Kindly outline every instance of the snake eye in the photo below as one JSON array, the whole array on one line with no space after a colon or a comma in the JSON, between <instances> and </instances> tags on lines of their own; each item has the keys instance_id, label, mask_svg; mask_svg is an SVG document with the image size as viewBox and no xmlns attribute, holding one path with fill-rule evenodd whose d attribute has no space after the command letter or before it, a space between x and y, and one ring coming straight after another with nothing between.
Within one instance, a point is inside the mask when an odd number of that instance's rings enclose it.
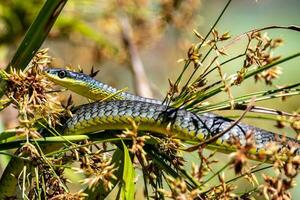
<instances>
[{"instance_id":1,"label":"snake eye","mask_svg":"<svg viewBox=\"0 0 300 200\"><path fill-rule=\"evenodd\" d=\"M58 73L58 77L61 78L65 78L67 74L67 72L65 71L59 71Z\"/></svg>"}]
</instances>

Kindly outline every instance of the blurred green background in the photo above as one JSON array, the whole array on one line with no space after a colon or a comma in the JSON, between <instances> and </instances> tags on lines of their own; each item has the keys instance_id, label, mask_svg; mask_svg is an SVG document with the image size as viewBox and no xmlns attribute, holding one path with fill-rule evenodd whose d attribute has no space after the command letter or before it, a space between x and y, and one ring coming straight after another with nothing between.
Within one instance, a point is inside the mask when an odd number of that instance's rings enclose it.
<instances>
[{"instance_id":1,"label":"blurred green background","mask_svg":"<svg viewBox=\"0 0 300 200\"><path fill-rule=\"evenodd\" d=\"M53 58L52 66L57 67L71 66L75 68L79 66L87 73L93 67L101 72L95 78L120 89L128 87L131 92L135 93L134 77L140 74L133 74L131 57L124 41L124 28L120 25L125 16L132 28L132 40L136 47L144 67L145 73L154 96L160 99L164 97L169 87L168 78L174 81L184 65L176 61L186 57L188 48L194 43L200 42L193 33L193 28L205 36L227 2L222 0L188 0L184 1L176 0L139 0L121 0L117 1L95 0L70 0L59 17L47 40L43 43L43 48L49 48L49 53ZM233 37L252 29L273 25L300 25L300 0L233 0L225 14L220 21L216 28L221 33L228 31ZM0 0L0 67L6 67L29 26L44 2L40 0ZM267 86L262 82L254 83L253 79L245 81L241 86L233 90L234 95L243 94L293 83L299 81L300 67L300 59L297 58L281 65L283 73L279 79L273 82L273 86ZM269 30L268 35L272 38L281 37L284 41L284 46L278 48L275 54L284 57L300 51L299 43L300 33L286 30ZM289 112L299 111L299 97L288 98L284 105L280 99L266 101L258 104L264 106ZM243 39L231 47L228 51L229 56L224 59L237 55L244 51L247 39ZM258 120L244 120L247 122L268 130L277 131L274 122ZM243 58L224 67L224 71L229 74L236 72L242 67ZM11 114L2 117L3 124L7 127L13 127L16 122L14 117L16 113L12 110L6 110ZM209 101L216 102L227 99L227 93ZM76 103L81 103L87 101L77 95L73 95ZM300 197L299 187L293 190L293 198ZM244 191L250 185L243 180L240 190ZM229 160L221 154L217 157L221 160ZM220 79L216 75L211 77L210 81ZM286 128L283 132L292 133L291 129ZM232 114L232 112L222 112L223 115ZM190 161L196 157L190 156Z\"/></svg>"}]
</instances>

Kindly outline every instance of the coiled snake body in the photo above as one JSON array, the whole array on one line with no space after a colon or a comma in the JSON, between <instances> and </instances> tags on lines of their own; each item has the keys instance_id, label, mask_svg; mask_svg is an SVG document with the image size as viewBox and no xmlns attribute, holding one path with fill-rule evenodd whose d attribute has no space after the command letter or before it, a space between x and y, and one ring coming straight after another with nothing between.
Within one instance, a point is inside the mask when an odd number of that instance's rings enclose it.
<instances>
[{"instance_id":1,"label":"coiled snake body","mask_svg":"<svg viewBox=\"0 0 300 200\"><path fill-rule=\"evenodd\" d=\"M57 68L46 69L45 73L48 78L54 82L91 99L98 100L114 94L111 101L95 102L81 106L76 112L73 117L68 120L64 128L64 134L83 134L107 129L111 130L116 129L120 130L131 127L131 119L138 124L138 129L142 131L148 131L162 134L185 140L198 141L203 141L215 135L228 129L224 134L208 146L219 151L231 152L236 150L236 146L231 144L232 138L237 139L241 145L246 145L247 134L252 134L254 146L250 151L254 154L273 154L269 149L271 144L276 144L281 151L285 147L295 147L297 155L300 153L300 145L299 141L288 137L284 137L259 128L241 123L233 126L231 120L210 113L199 115L183 109L172 108L162 104L159 100L151 99L137 96L124 92L118 93L118 90L100 82L83 73L79 73Z\"/></svg>"},{"instance_id":2,"label":"coiled snake body","mask_svg":"<svg viewBox=\"0 0 300 200\"><path fill-rule=\"evenodd\" d=\"M132 127L132 120L138 125L138 130L161 134L170 137L174 137L179 139L192 141L195 143L201 143L210 139L220 133L225 133L211 142L206 147L226 153L237 151L237 146L232 143L232 137L239 142L241 146L246 146L247 134L251 134L254 146L248 152L254 155L271 155L275 152L270 150L269 146L275 144L278 148L278 152L284 160L286 156L286 150L293 149L295 154L300 154L300 142L292 138L286 137L252 126L241 123L233 125L231 120L209 113L199 115L183 109L172 108L164 105L161 101L137 96L124 92L118 92L118 90L100 82L82 73L73 72L63 69L46 69L44 72L47 77L54 82L88 98L95 100L102 99L111 96L112 101L95 102L81 106L74 114L72 118L68 119L63 128L62 134L66 135L83 134L105 130L121 130ZM0 199L16 194L17 179L22 170L24 165L23 161L17 158L12 158L2 175L0 182ZM59 148L60 144L50 144L43 150L47 151Z\"/></svg>"}]
</instances>

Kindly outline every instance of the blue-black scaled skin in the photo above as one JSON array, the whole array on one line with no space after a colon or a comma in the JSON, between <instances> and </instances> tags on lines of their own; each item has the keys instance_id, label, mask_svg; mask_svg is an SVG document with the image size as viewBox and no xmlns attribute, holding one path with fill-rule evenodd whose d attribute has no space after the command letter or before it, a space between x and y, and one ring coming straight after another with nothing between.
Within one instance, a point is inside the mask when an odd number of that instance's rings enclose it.
<instances>
[{"instance_id":1,"label":"blue-black scaled skin","mask_svg":"<svg viewBox=\"0 0 300 200\"><path fill-rule=\"evenodd\" d=\"M85 97L95 100L100 100L111 95L113 96L109 99L118 100L126 99L129 100L134 100L152 103L161 104L161 101L154 99L137 96L126 92L118 92L118 90L104 83L98 81L87 75L83 73L75 72L59 68L49 68L45 70L45 75L51 80L55 83L62 86L67 88ZM65 77L59 77L59 74L63 74Z\"/></svg>"},{"instance_id":2,"label":"blue-black scaled skin","mask_svg":"<svg viewBox=\"0 0 300 200\"><path fill-rule=\"evenodd\" d=\"M45 70L45 75L54 82L88 98L95 100L99 100L114 94L116 94L109 99L114 101L97 102L81 106L79 110L66 122L64 134L82 134L110 129L117 129L121 130L131 127L131 121L135 121L138 125L139 130L154 132L186 140L203 141L227 129L232 126L232 121L228 119L209 113L200 115L181 109L176 109L168 107L158 100L133 95L129 93L123 92L118 93L118 90L110 86L96 80L86 74L70 71L63 69L55 68ZM230 144L233 138L237 139L241 145L246 145L246 133L252 134L255 147L251 151L254 153L271 153L270 148L272 144L278 146L281 150L291 146L296 149L296 154L300 154L300 146L299 141L288 137L284 139L279 135L265 130L241 123L239 123L224 134L212 144L213 148L221 151L230 152L235 151L236 147Z\"/></svg>"},{"instance_id":3,"label":"blue-black scaled skin","mask_svg":"<svg viewBox=\"0 0 300 200\"><path fill-rule=\"evenodd\" d=\"M100 130L111 130L115 129L122 130L126 128L131 128L133 120L137 124L139 130L159 133L165 135L185 140L199 141L203 141L227 129L232 126L232 121L212 114L206 114L200 115L181 109L170 108L166 106L147 102L127 100L116 100L105 102L97 102L81 106L74 116L67 121L64 132L66 134L83 134L91 132L96 132ZM254 154L259 153L267 154L272 153L267 149L271 143L277 144L280 149L289 145L297 148L296 153L300 153L300 146L299 142L291 138L286 138L286 144L282 143L281 138L277 136L273 133L259 128L241 123L233 127L212 144L215 148L222 151L231 152L236 149L234 145L230 145L230 140L234 138L238 139L241 145L246 145L246 133L252 133L255 146L252 150Z\"/></svg>"}]
</instances>

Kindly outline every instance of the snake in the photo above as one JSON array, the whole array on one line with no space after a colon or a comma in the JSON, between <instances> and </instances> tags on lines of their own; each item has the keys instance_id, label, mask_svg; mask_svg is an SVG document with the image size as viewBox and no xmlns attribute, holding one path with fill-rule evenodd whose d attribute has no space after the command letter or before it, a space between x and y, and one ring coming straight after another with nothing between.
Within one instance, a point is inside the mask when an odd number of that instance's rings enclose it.
<instances>
[{"instance_id":1,"label":"snake","mask_svg":"<svg viewBox=\"0 0 300 200\"><path fill-rule=\"evenodd\" d=\"M237 151L237 145L232 144L233 139L241 146L245 146L250 134L254 146L249 149L249 153L256 155L273 155L272 145L276 145L279 153L284 152L288 149L293 149L295 154L300 154L300 143L298 140L278 134L256 127L239 122L233 126L233 120L210 113L199 114L180 108L173 108L156 99L142 97L121 91L97 80L87 74L72 71L61 68L48 68L44 70L45 76L54 83L95 101L81 106L65 124L63 130L63 134L68 135L83 134L96 132L102 130L123 130L132 126L132 120L138 125L138 130L154 133L189 141L198 142L204 142L220 133L224 132L224 134L207 144L207 148L227 153ZM107 101L98 101L107 97L112 97Z\"/></svg>"},{"instance_id":2,"label":"snake","mask_svg":"<svg viewBox=\"0 0 300 200\"><path fill-rule=\"evenodd\" d=\"M239 122L234 125L233 120L211 113L198 114L181 108L174 108L169 106L160 100L138 96L125 92L119 90L99 81L88 75L80 72L76 72L61 68L45 68L43 73L49 80L76 93L94 101L94 102L82 105L77 109L71 118L67 119L62 128L61 135L75 135L93 133L97 133L106 130L122 130L132 128L134 122L137 126L138 131L142 131L166 137L171 137L195 143L202 143L223 132L223 134L205 145L209 149L225 153L229 153L237 151L239 147L245 147L250 133L253 145L248 151L252 155L273 155L272 145L278 146L277 151L283 158L287 156L287 151L292 153L296 155L300 155L300 142L296 139L284 136L253 126ZM24 161L16 158L12 158L2 175L0 182L0 199L14 195L15 193L19 175L23 169ZM48 151L62 147L58 144L50 144L43 150ZM232 143L232 139L238 143ZM266 162L265 158L262 162Z\"/></svg>"}]
</instances>

